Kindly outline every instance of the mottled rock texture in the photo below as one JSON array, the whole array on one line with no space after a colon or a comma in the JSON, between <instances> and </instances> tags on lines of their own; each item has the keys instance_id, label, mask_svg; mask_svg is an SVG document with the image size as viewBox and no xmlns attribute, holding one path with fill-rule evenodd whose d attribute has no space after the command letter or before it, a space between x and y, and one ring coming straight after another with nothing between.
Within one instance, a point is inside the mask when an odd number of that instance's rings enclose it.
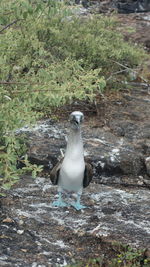
<instances>
[{"instance_id":1,"label":"mottled rock texture","mask_svg":"<svg viewBox=\"0 0 150 267\"><path fill-rule=\"evenodd\" d=\"M76 211L73 207L63 208L52 207L52 202L57 198L56 191L56 187L52 186L49 179L40 177L33 181L31 177L23 177L18 186L10 191L8 197L3 199L1 202L2 211L0 233L0 252L1 250L0 263L1 266L26 266L30 267L37 266L55 266L63 266L72 262L72 259L83 260L90 258L104 257L106 261L117 254L117 249L111 244L116 243L128 244L132 247L145 249L149 247L150 242L150 229L149 225L150 217L149 211L150 201L150 190L142 188L117 188L93 183L83 191L82 201L88 208L81 211Z\"/></svg>"}]
</instances>

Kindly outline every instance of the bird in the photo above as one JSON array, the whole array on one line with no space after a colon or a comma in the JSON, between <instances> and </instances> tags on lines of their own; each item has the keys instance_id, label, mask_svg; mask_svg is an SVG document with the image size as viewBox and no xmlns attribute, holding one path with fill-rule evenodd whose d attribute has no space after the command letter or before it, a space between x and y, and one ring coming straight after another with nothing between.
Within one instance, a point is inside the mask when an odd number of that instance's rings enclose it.
<instances>
[{"instance_id":1,"label":"bird","mask_svg":"<svg viewBox=\"0 0 150 267\"><path fill-rule=\"evenodd\" d=\"M69 118L70 126L70 132L68 136L67 146L65 153L64 158L56 164L56 165L52 170L50 174L50 178L53 185L58 185L58 193L59 195L58 200L53 202L53 206L61 207L65 207L70 205L74 207L78 211L87 207L80 203L80 200L82 193L83 188L87 187L91 183L93 173L92 169L92 165L85 160L84 155L83 142L82 138L81 127L84 119L84 116L82 112L78 111L75 111L70 114ZM62 195L63 191L67 191L69 193L73 192L77 194L77 198L75 202L67 203L63 200Z\"/></svg>"}]
</instances>

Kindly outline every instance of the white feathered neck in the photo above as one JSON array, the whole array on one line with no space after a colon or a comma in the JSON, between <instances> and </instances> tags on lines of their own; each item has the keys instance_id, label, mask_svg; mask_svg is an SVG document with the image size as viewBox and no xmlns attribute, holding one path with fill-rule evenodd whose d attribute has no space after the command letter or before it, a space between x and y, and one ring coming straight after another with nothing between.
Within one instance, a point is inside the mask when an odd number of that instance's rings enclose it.
<instances>
[{"instance_id":1,"label":"white feathered neck","mask_svg":"<svg viewBox=\"0 0 150 267\"><path fill-rule=\"evenodd\" d=\"M80 128L75 130L71 128L70 131L68 138L67 146L65 156L65 158L70 158L68 159L75 158L83 158L83 142L81 134L81 128L79 127Z\"/></svg>"}]
</instances>

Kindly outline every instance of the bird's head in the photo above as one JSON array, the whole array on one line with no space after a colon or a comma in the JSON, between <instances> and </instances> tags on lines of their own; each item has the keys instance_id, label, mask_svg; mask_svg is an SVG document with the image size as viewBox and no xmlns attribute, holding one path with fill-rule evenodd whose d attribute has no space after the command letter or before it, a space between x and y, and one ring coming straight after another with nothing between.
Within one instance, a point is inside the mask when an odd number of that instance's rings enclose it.
<instances>
[{"instance_id":1,"label":"bird's head","mask_svg":"<svg viewBox=\"0 0 150 267\"><path fill-rule=\"evenodd\" d=\"M84 116L82 112L78 111L75 111L71 113L69 118L71 125L71 127L75 130L80 128L80 126L84 119Z\"/></svg>"}]
</instances>

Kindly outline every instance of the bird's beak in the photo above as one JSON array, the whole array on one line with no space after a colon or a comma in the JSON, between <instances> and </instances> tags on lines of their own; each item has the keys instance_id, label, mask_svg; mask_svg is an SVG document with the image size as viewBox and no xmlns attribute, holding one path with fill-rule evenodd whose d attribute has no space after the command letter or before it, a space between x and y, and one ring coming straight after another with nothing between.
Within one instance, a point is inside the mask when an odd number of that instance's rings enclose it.
<instances>
[{"instance_id":1,"label":"bird's beak","mask_svg":"<svg viewBox=\"0 0 150 267\"><path fill-rule=\"evenodd\" d=\"M81 122L81 117L80 116L76 116L76 121L79 125Z\"/></svg>"}]
</instances>

